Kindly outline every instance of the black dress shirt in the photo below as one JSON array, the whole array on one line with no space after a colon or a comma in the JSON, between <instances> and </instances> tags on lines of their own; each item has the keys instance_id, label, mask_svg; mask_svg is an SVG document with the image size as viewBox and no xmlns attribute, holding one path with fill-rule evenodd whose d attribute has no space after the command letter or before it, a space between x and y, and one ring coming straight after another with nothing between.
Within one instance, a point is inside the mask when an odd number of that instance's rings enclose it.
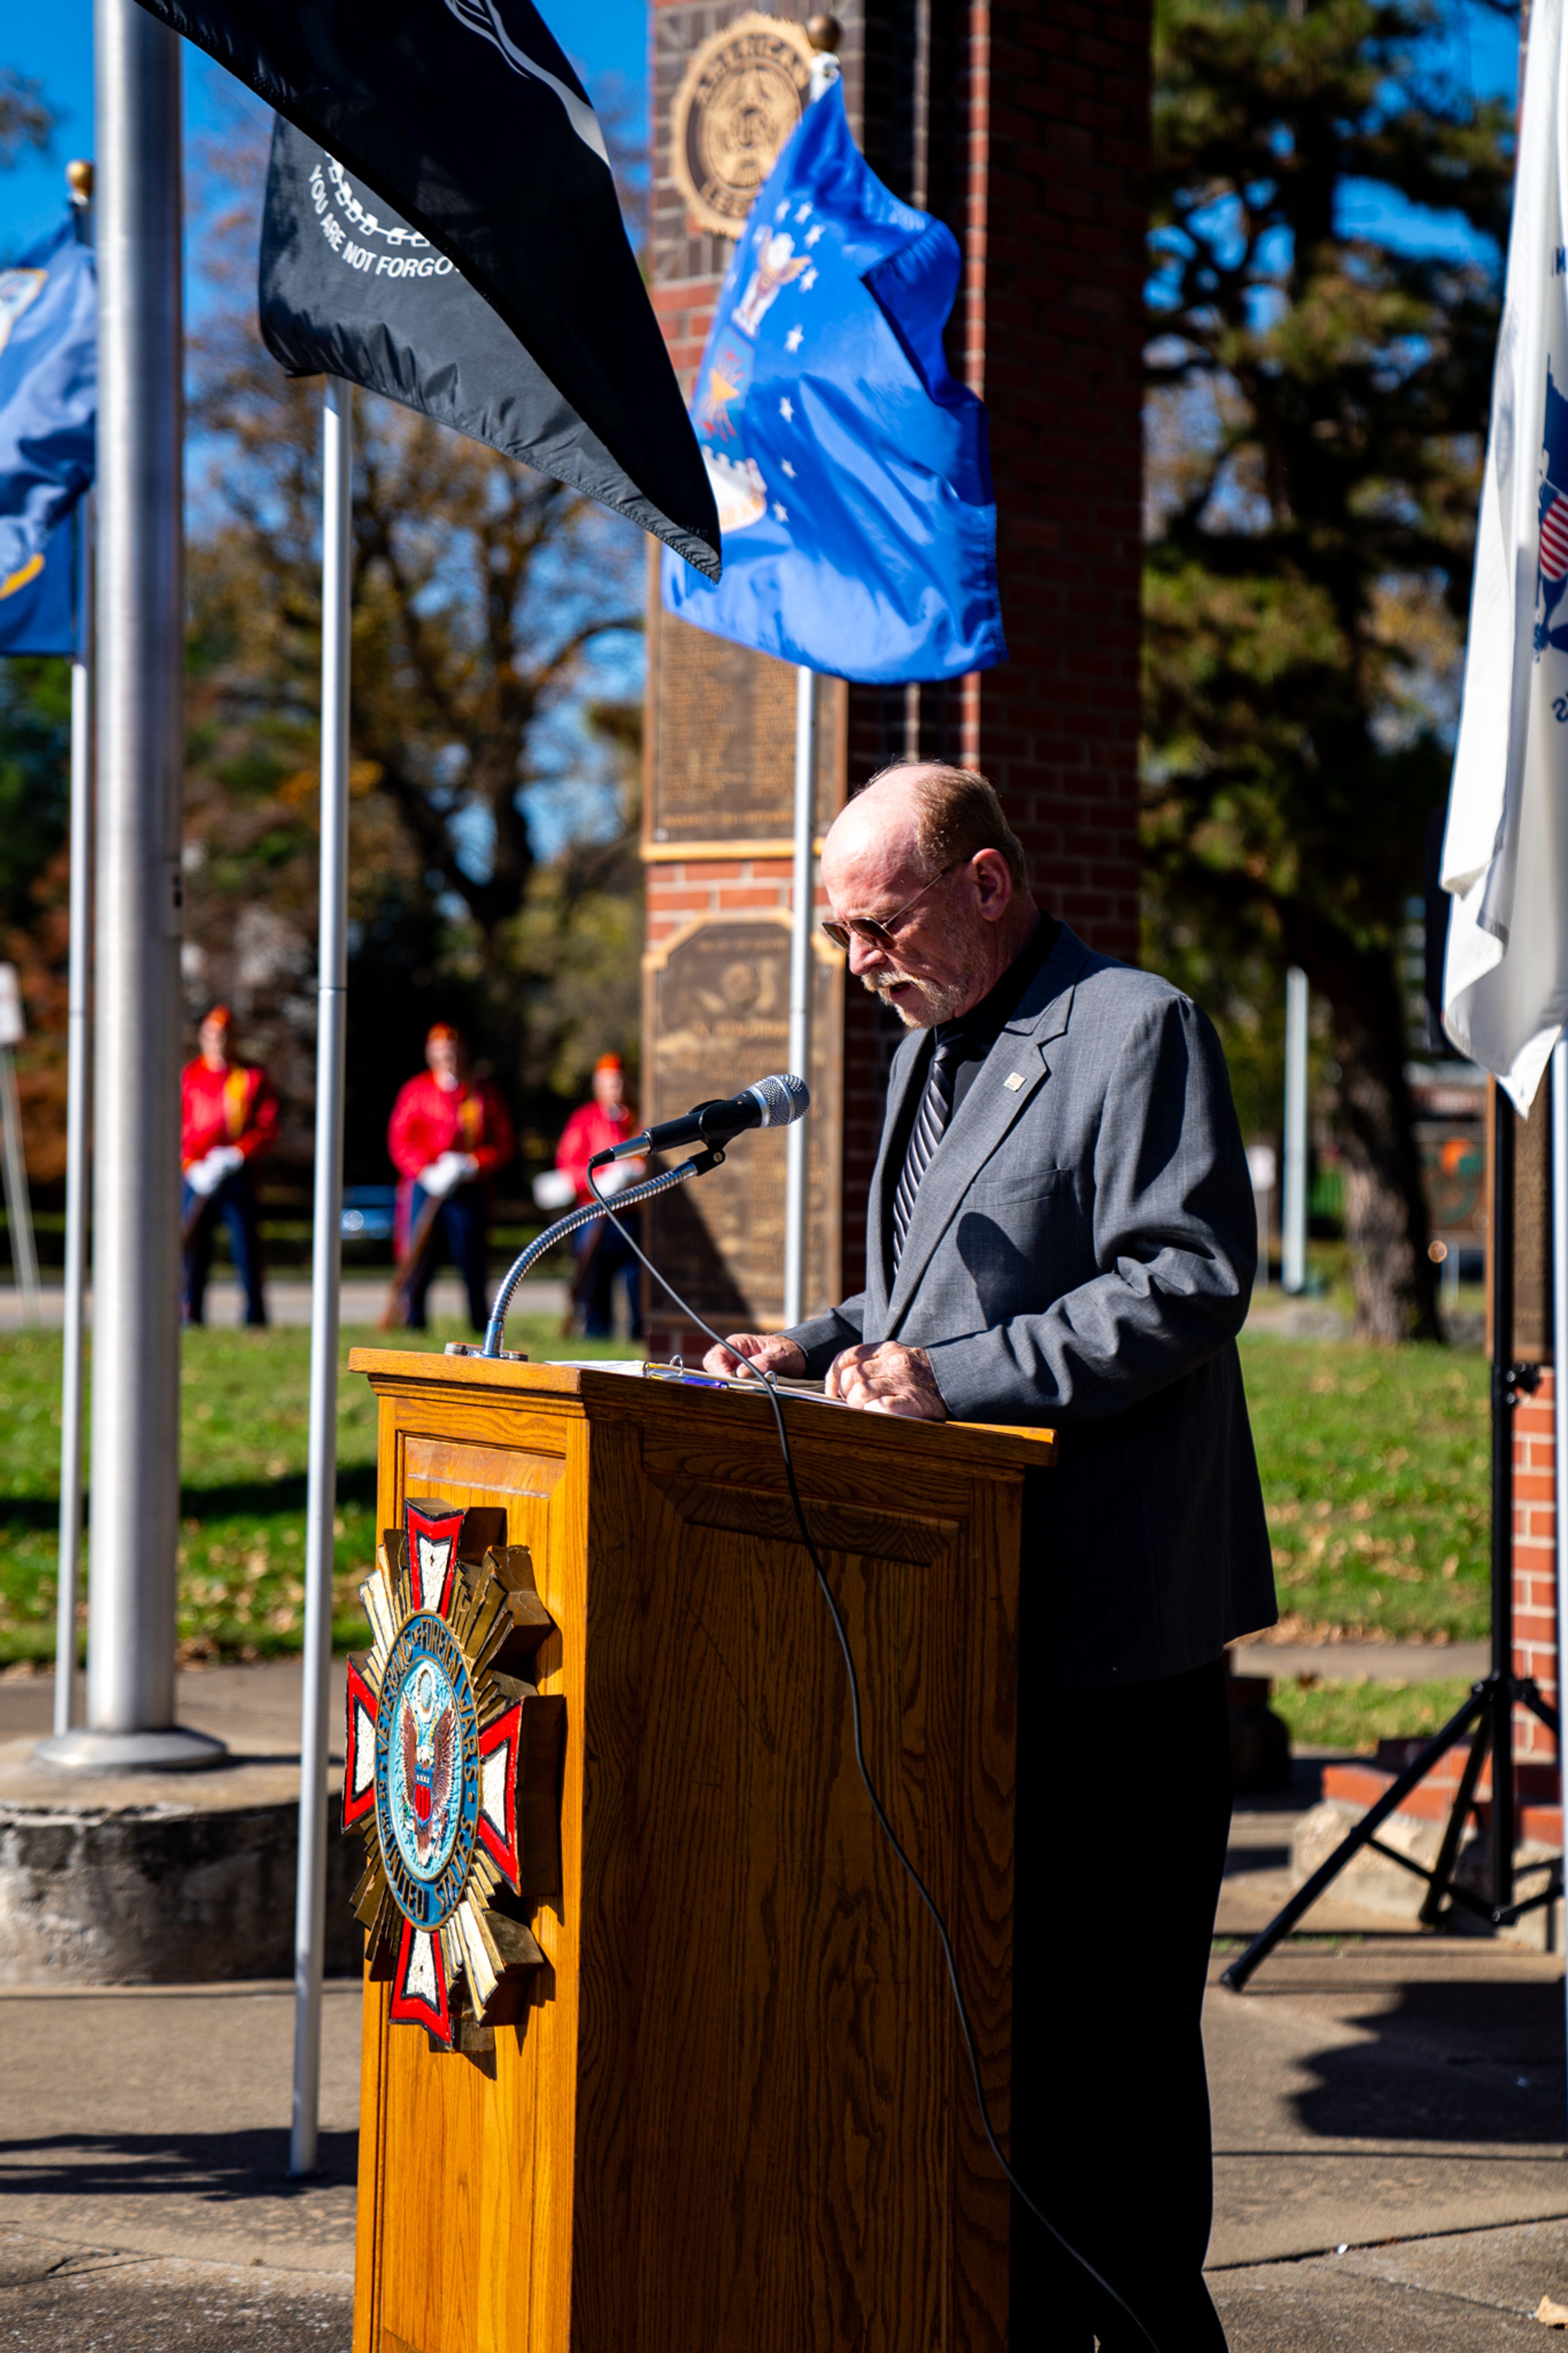
<instances>
[{"instance_id":1,"label":"black dress shirt","mask_svg":"<svg viewBox=\"0 0 1568 2353\"><path fill-rule=\"evenodd\" d=\"M995 1040L1054 947L1060 927L1057 919L1042 911L1028 941L984 997L968 1012L935 1029L935 1044L945 1047L951 1039L963 1041L954 1073L950 1126ZM900 1166L903 1162L920 1099L917 1089L910 1105L904 1130L897 1144Z\"/></svg>"}]
</instances>

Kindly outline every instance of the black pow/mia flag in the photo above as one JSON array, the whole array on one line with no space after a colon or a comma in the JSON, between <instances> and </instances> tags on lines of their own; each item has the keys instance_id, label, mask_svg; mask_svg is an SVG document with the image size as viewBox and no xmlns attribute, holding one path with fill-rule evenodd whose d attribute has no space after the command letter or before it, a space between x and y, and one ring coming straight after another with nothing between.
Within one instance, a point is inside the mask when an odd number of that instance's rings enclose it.
<instances>
[{"instance_id":1,"label":"black pow/mia flag","mask_svg":"<svg viewBox=\"0 0 1568 2353\"><path fill-rule=\"evenodd\" d=\"M452 261L320 146L279 117L275 122L263 219L258 291L259 323L268 349L292 376L331 373L403 404L572 484L669 537L668 519L652 517L637 486L554 386L500 316L470 287Z\"/></svg>"},{"instance_id":2,"label":"black pow/mia flag","mask_svg":"<svg viewBox=\"0 0 1568 2353\"><path fill-rule=\"evenodd\" d=\"M142 0L153 14L207 51L277 111L263 238L259 307L268 346L292 374L334 372L480 438L626 514L712 578L720 572L718 516L695 436L622 222L599 124L573 69L529 0Z\"/></svg>"}]
</instances>

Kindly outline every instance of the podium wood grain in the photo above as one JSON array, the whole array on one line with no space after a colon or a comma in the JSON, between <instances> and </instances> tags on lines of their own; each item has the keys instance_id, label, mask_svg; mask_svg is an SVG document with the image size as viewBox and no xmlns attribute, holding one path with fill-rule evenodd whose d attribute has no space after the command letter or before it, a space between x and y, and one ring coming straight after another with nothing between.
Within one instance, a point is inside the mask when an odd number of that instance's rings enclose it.
<instances>
[{"instance_id":1,"label":"podium wood grain","mask_svg":"<svg viewBox=\"0 0 1568 2353\"><path fill-rule=\"evenodd\" d=\"M350 1357L380 1397L380 1525L395 1525L405 1493L503 1508L557 1627L537 1656L541 1689L565 1697L561 1891L533 1918L548 1963L520 2027L496 2029L493 2056L434 2052L419 2031L386 2021L387 1987L366 1985L354 2353L926 2353L938 2347L1001 2352L1006 2338L1008 2199L983 2140L934 1932L879 1832L855 1770L844 1665L794 1518L766 1401L599 1373L361 1348ZM1049 1433L857 1416L798 1400L785 1406L801 1488L861 1673L868 1758L892 1820L951 1924L997 2129L1007 2122L1018 1525L1022 1472L1050 1461Z\"/></svg>"}]
</instances>

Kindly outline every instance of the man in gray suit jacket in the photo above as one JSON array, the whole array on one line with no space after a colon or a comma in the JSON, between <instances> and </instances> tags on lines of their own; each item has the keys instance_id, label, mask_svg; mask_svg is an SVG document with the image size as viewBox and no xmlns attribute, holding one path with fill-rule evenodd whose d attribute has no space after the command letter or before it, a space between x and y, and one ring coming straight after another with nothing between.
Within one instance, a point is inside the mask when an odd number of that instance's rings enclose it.
<instances>
[{"instance_id":1,"label":"man in gray suit jacket","mask_svg":"<svg viewBox=\"0 0 1568 2353\"><path fill-rule=\"evenodd\" d=\"M1201 2275L1213 2200L1200 2014L1231 1804L1222 1646L1275 1620L1270 1554L1236 1346L1255 1273L1257 1218L1219 1041L1203 1012L1167 982L1096 953L1032 902L1022 850L984 778L929 764L888 770L851 802L828 833L821 872L851 972L895 1009L909 1032L895 1055L868 1216L867 1287L855 1298L782 1335L732 1335L709 1367L823 1376L828 1393L868 1412L1051 1425L1062 1433L1058 1468L1029 1479L1025 1501L1016 1818L1012 2162L1029 2193L1124 2298L1162 2353L1208 2353L1225 2341ZM1122 2348L1139 2337L1016 2208L1012 2345Z\"/></svg>"}]
</instances>

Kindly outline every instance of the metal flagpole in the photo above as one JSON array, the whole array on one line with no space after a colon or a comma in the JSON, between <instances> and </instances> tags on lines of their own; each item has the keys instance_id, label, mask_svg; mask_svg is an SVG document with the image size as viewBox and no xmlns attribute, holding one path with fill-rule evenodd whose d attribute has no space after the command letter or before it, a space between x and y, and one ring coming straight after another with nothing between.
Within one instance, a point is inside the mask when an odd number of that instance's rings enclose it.
<instances>
[{"instance_id":1,"label":"metal flagpole","mask_svg":"<svg viewBox=\"0 0 1568 2353\"><path fill-rule=\"evenodd\" d=\"M809 1081L811 946L815 903L813 849L816 758L816 698L815 671L802 664L797 670L790 986L788 1060L791 1071ZM788 1130L786 1158L784 1322L789 1326L805 1320L805 1308L806 1250L808 1219L806 1129L798 1120Z\"/></svg>"},{"instance_id":2,"label":"metal flagpole","mask_svg":"<svg viewBox=\"0 0 1568 2353\"><path fill-rule=\"evenodd\" d=\"M76 1634L83 1493L82 1467L83 1374L88 1210L91 876L92 496L88 492L78 504L76 525L76 641L71 671L71 710L68 1008L68 1092L61 1410L60 1504L58 1555L56 1672L53 1727L55 1737L64 1737L72 1728L76 1702ZM93 165L79 159L66 167L79 241L90 244Z\"/></svg>"},{"instance_id":3,"label":"metal flagpole","mask_svg":"<svg viewBox=\"0 0 1568 2353\"><path fill-rule=\"evenodd\" d=\"M923 212L928 203L931 59L931 0L914 0L910 82L910 204ZM909 762L920 761L921 750L921 685L912 681L905 685L904 719L904 759Z\"/></svg>"},{"instance_id":4,"label":"metal flagpole","mask_svg":"<svg viewBox=\"0 0 1568 2353\"><path fill-rule=\"evenodd\" d=\"M1307 1107L1309 987L1306 972L1293 965L1287 972L1285 1119L1281 1236L1281 1285L1286 1293L1300 1293L1306 1288L1307 1176Z\"/></svg>"},{"instance_id":5,"label":"metal flagpole","mask_svg":"<svg viewBox=\"0 0 1568 2353\"><path fill-rule=\"evenodd\" d=\"M317 2165L328 1807L329 1730L333 1582L343 1118L346 1032L353 391L343 379L328 377L323 411L320 902L318 964L318 1034L305 1623L295 1956L295 2043L289 2176L310 2175Z\"/></svg>"},{"instance_id":6,"label":"metal flagpole","mask_svg":"<svg viewBox=\"0 0 1568 2353\"><path fill-rule=\"evenodd\" d=\"M91 614L92 574L90 500L84 497L77 510L78 646L71 674L69 928L68 988L68 1093L61 1435L54 1736L64 1738L73 1725L76 1678L76 1630L82 1507L83 1366L88 1220L90 925L91 896Z\"/></svg>"},{"instance_id":7,"label":"metal flagpole","mask_svg":"<svg viewBox=\"0 0 1568 2353\"><path fill-rule=\"evenodd\" d=\"M192 1767L217 1760L224 1744L174 1726L179 1361L179 1093L182 779L184 740L180 39L133 0L95 0L95 75L99 143L96 217L99 288L97 751L93 1238L94 1325L88 1725L41 1746L47 1762L91 1769Z\"/></svg>"},{"instance_id":8,"label":"metal flagpole","mask_svg":"<svg viewBox=\"0 0 1568 2353\"><path fill-rule=\"evenodd\" d=\"M21 1304L21 1320L26 1326L37 1323L38 1312L38 1277L12 1047L25 1036L17 975L14 965L0 966L0 1126L3 1130L5 1187L13 1266Z\"/></svg>"}]
</instances>

